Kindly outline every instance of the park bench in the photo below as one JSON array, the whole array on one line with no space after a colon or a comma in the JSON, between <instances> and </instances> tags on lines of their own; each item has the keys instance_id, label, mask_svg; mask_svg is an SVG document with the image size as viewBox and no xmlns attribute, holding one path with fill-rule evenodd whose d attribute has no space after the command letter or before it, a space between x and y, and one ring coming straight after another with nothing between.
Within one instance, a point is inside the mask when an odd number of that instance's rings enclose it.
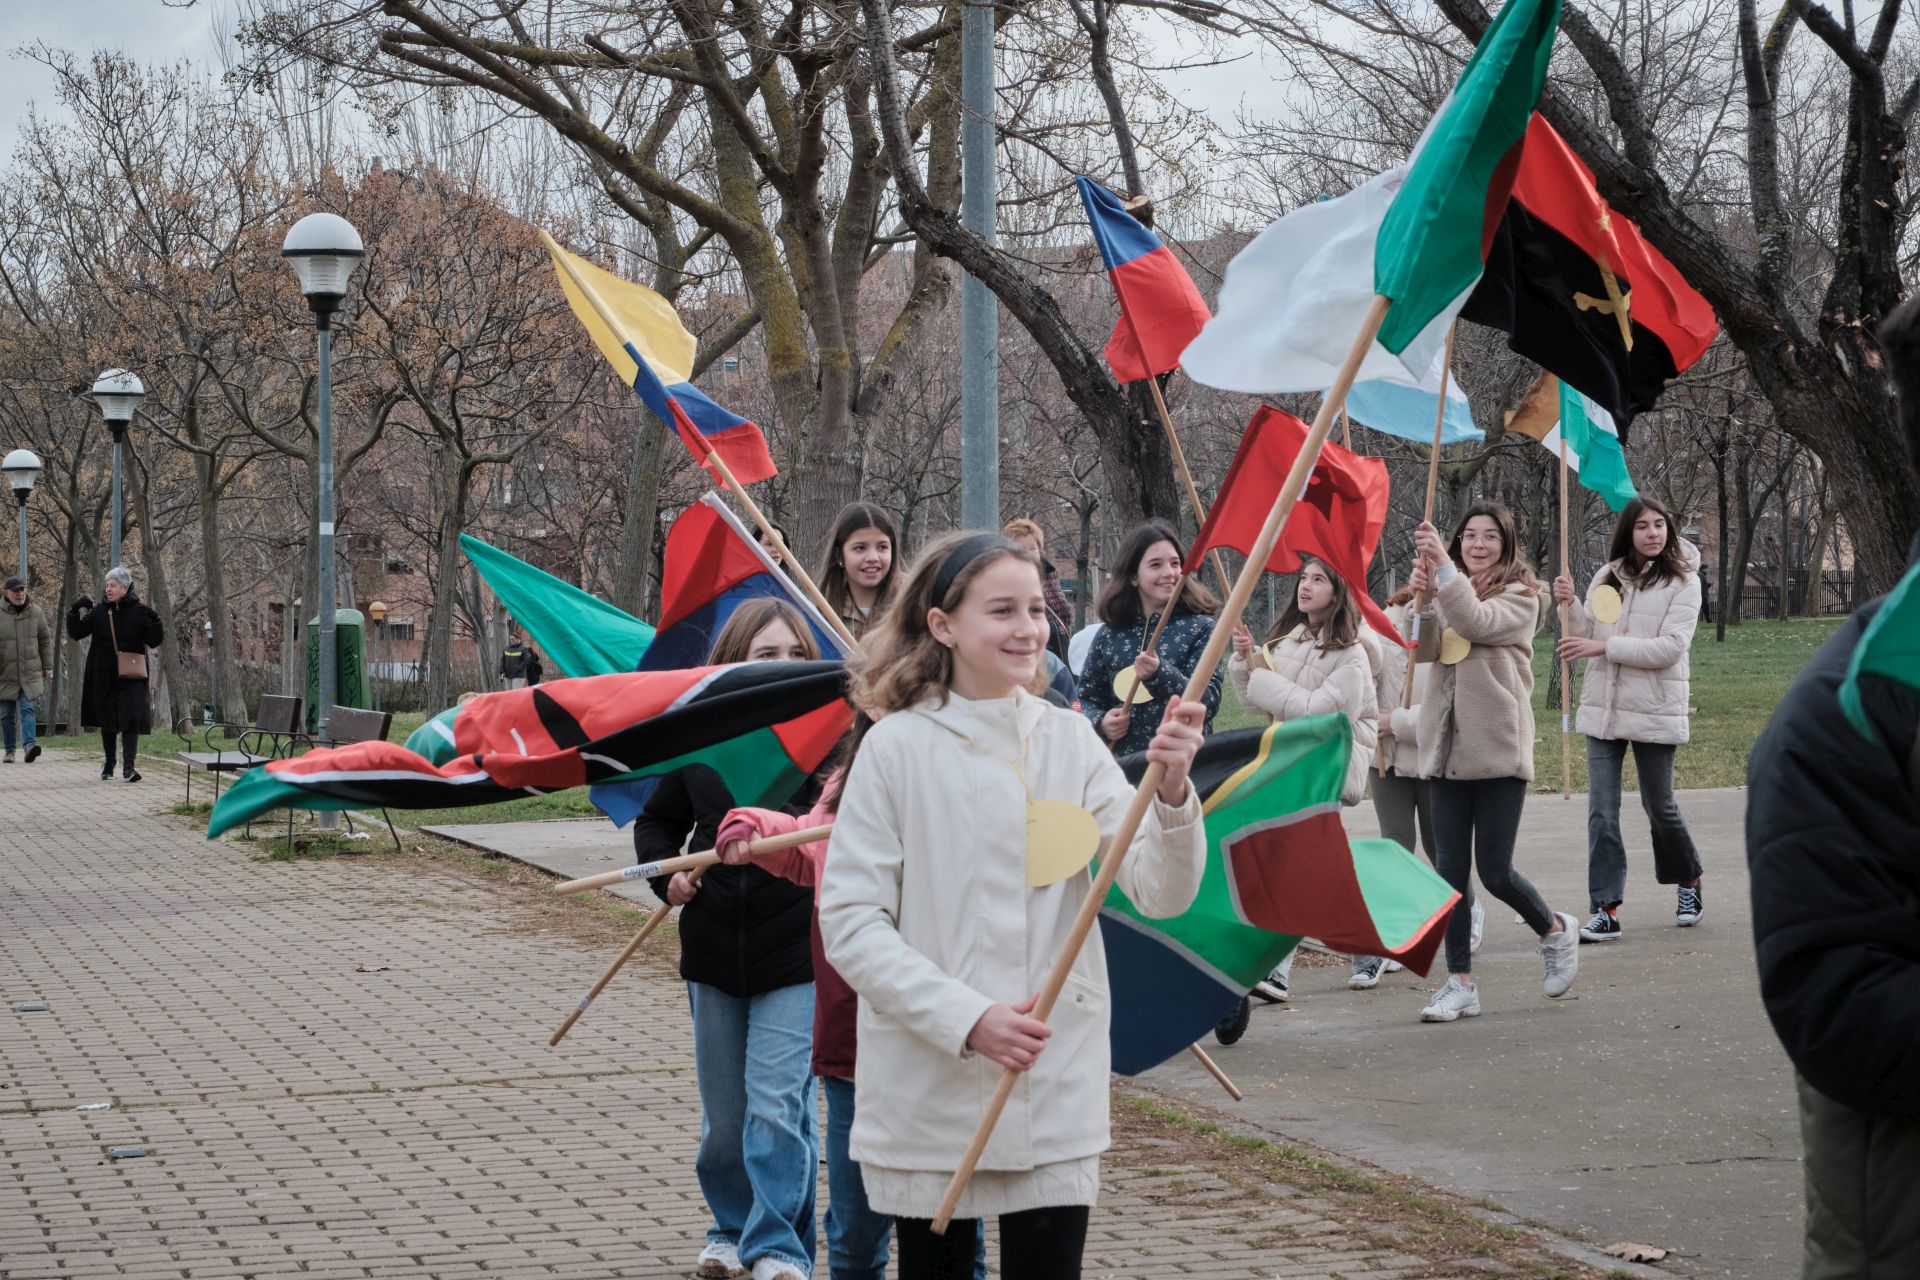
<instances>
[{"instance_id":1,"label":"park bench","mask_svg":"<svg viewBox=\"0 0 1920 1280\"><path fill-rule=\"evenodd\" d=\"M191 780L195 769L202 769L215 777L215 801L219 800L220 774L244 772L269 761L293 755L295 748L307 740L301 730L302 698L298 696L263 695L253 726L215 724L207 727L202 734L203 751L181 751L177 756L186 766L187 803L191 805Z\"/></svg>"},{"instance_id":2,"label":"park bench","mask_svg":"<svg viewBox=\"0 0 1920 1280\"><path fill-rule=\"evenodd\" d=\"M329 738L315 741L312 746L336 747L371 741L387 741L392 725L393 713L334 705L331 709L328 726ZM397 853L402 848L387 810L383 807L380 812L387 825ZM352 812L343 812L349 831L353 831Z\"/></svg>"}]
</instances>

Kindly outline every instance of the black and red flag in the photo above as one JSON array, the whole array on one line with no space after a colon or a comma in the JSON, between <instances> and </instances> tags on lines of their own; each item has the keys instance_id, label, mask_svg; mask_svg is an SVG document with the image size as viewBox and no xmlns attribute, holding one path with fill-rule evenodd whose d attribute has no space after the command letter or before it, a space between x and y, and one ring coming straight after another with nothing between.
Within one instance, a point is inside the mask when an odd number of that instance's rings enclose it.
<instances>
[{"instance_id":1,"label":"black and red flag","mask_svg":"<svg viewBox=\"0 0 1920 1280\"><path fill-rule=\"evenodd\" d=\"M1537 112L1531 119L1521 163L1481 277L1459 318L1507 332L1509 348L1553 373L1610 413L1622 438L1631 419L1654 404L1666 384L1704 355L1719 329L1711 306L1627 218L1610 210L1598 192L1591 171Z\"/></svg>"}]
</instances>

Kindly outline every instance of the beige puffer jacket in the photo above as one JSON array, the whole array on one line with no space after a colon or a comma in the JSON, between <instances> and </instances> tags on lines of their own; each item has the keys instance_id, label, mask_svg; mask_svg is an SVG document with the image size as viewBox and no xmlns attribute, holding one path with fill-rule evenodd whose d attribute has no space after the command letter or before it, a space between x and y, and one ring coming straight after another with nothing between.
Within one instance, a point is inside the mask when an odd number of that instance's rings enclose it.
<instances>
[{"instance_id":1,"label":"beige puffer jacket","mask_svg":"<svg viewBox=\"0 0 1920 1280\"><path fill-rule=\"evenodd\" d=\"M1689 740L1690 647L1700 613L1699 552L1690 542L1678 544L1689 571L1681 578L1650 587L1621 586L1622 612L1618 623L1603 623L1594 618L1587 603L1569 605L1569 634L1606 641L1606 657L1587 660L1576 724L1577 731L1589 737L1670 745L1683 744ZM1585 598L1587 602L1609 572L1624 584L1617 560L1603 567L1593 578Z\"/></svg>"},{"instance_id":2,"label":"beige puffer jacket","mask_svg":"<svg viewBox=\"0 0 1920 1280\"><path fill-rule=\"evenodd\" d=\"M1389 739L1385 762L1401 778L1419 778L1418 717L1431 676L1431 663L1413 662L1412 652L1400 646L1376 637L1380 658L1376 692L1381 724ZM1384 611L1397 631L1404 636L1410 636L1412 618L1410 603L1384 607ZM1409 661L1414 663L1414 680L1412 702L1408 707L1401 707Z\"/></svg>"},{"instance_id":3,"label":"beige puffer jacket","mask_svg":"<svg viewBox=\"0 0 1920 1280\"><path fill-rule=\"evenodd\" d=\"M1379 639L1363 627L1358 640L1348 647L1328 651L1320 648L1303 624L1265 649L1264 663L1256 650L1252 669L1236 655L1229 663L1229 675L1241 703L1264 712L1275 722L1307 716L1344 713L1352 725L1353 742L1342 792L1343 805L1357 805L1364 796L1367 771L1373 766L1377 737L1376 671L1379 663Z\"/></svg>"},{"instance_id":4,"label":"beige puffer jacket","mask_svg":"<svg viewBox=\"0 0 1920 1280\"><path fill-rule=\"evenodd\" d=\"M1419 777L1465 780L1517 777L1530 781L1534 776L1534 717L1531 703L1533 639L1540 619L1539 593L1515 582L1486 600L1479 599L1469 576L1456 570L1436 592L1434 609L1422 617L1418 661L1431 665L1430 681L1418 717ZM1442 631L1450 627L1471 643L1466 656L1455 665L1437 663Z\"/></svg>"}]
</instances>

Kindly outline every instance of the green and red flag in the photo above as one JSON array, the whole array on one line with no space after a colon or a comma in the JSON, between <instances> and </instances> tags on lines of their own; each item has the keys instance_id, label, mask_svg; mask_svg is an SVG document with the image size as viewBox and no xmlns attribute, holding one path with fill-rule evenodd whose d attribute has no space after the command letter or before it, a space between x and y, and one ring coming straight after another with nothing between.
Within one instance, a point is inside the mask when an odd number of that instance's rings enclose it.
<instances>
[{"instance_id":1,"label":"green and red flag","mask_svg":"<svg viewBox=\"0 0 1920 1280\"><path fill-rule=\"evenodd\" d=\"M318 750L251 769L219 798L209 824L210 838L273 809L437 808L493 803L606 781L655 776L694 763L714 768L741 805L778 806L821 766L852 721L844 695L845 668L838 662L763 662L659 672L639 672L570 679L473 698L451 713L451 756L438 762L391 742L369 742Z\"/></svg>"},{"instance_id":2,"label":"green and red flag","mask_svg":"<svg viewBox=\"0 0 1920 1280\"><path fill-rule=\"evenodd\" d=\"M1544 367L1603 411L1622 435L1636 414L1653 406L1667 383L1704 355L1719 330L1712 307L1626 217L1611 211L1597 190L1593 174L1543 117L1535 115L1529 125L1524 154L1480 280L1459 317L1506 332L1510 349Z\"/></svg>"},{"instance_id":3,"label":"green and red flag","mask_svg":"<svg viewBox=\"0 0 1920 1280\"><path fill-rule=\"evenodd\" d=\"M1340 823L1340 795L1351 746L1351 727L1345 716L1301 718L1261 730L1237 730L1205 739L1190 778L1203 800L1208 850L1201 888L1186 913L1166 919L1144 918L1116 885L1101 912L1101 929L1112 994L1111 1054L1114 1071L1136 1075L1184 1051L1220 1022L1306 935L1340 951L1390 957L1423 974L1430 968L1458 895L1424 862L1390 840L1348 840ZM1148 764L1143 753L1120 760L1130 779L1137 782Z\"/></svg>"}]
</instances>

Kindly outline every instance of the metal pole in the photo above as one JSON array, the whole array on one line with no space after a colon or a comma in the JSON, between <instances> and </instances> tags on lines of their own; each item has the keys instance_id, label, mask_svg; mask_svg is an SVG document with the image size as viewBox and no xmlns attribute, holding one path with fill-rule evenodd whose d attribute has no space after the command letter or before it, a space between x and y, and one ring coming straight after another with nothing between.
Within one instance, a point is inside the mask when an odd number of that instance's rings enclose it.
<instances>
[{"instance_id":1,"label":"metal pole","mask_svg":"<svg viewBox=\"0 0 1920 1280\"><path fill-rule=\"evenodd\" d=\"M998 484L997 301L984 283L969 273L962 283L962 523L969 528L992 529L1000 525ZM994 6L984 0L966 0L962 18L963 162L962 224L992 244L995 240L996 205L994 99Z\"/></svg>"},{"instance_id":2,"label":"metal pole","mask_svg":"<svg viewBox=\"0 0 1920 1280\"><path fill-rule=\"evenodd\" d=\"M111 551L109 568L121 565L121 550L124 512L122 482L122 455L126 426L113 431L112 474L111 485Z\"/></svg>"},{"instance_id":3,"label":"metal pole","mask_svg":"<svg viewBox=\"0 0 1920 1280\"><path fill-rule=\"evenodd\" d=\"M29 491L18 491L18 575L23 582L27 581L28 571L28 554L27 503Z\"/></svg>"},{"instance_id":4,"label":"metal pole","mask_svg":"<svg viewBox=\"0 0 1920 1280\"><path fill-rule=\"evenodd\" d=\"M318 336L318 388L317 493L319 626L318 649L319 664L316 721L318 738L328 739L331 709L337 696L334 543L334 471L331 415L330 328L322 315Z\"/></svg>"}]
</instances>

